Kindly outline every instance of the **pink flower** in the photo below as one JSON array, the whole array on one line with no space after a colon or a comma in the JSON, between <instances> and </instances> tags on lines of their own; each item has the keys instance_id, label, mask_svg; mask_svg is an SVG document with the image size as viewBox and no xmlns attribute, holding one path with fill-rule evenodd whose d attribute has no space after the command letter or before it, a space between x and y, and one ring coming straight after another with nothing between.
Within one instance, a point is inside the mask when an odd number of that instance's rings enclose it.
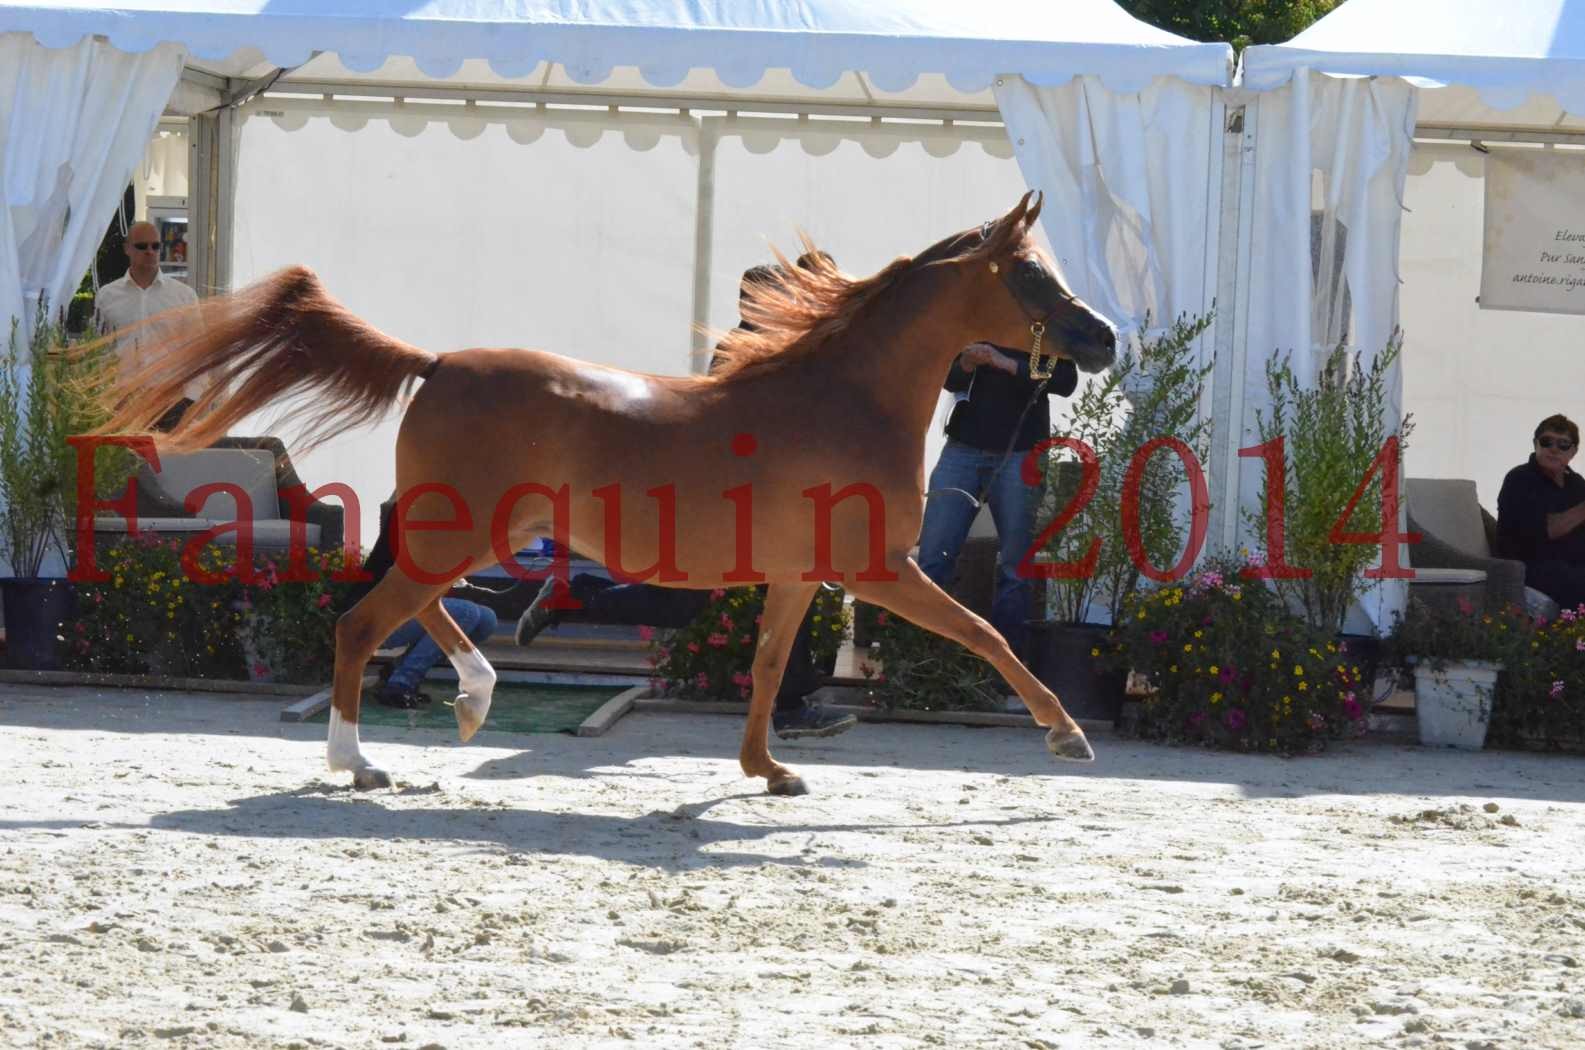
<instances>
[{"instance_id":1,"label":"pink flower","mask_svg":"<svg viewBox=\"0 0 1585 1050\"><path fill-rule=\"evenodd\" d=\"M1168 639L1168 633L1163 630L1153 630L1150 634L1150 641L1156 645L1161 645L1166 643Z\"/></svg>"},{"instance_id":2,"label":"pink flower","mask_svg":"<svg viewBox=\"0 0 1585 1050\"><path fill-rule=\"evenodd\" d=\"M1230 731L1237 732L1244 728L1247 723L1247 717L1245 711L1237 706L1228 710L1223 717L1224 724Z\"/></svg>"},{"instance_id":3,"label":"pink flower","mask_svg":"<svg viewBox=\"0 0 1585 1050\"><path fill-rule=\"evenodd\" d=\"M268 666L261 662L255 662L252 668L252 672L255 678L263 678L269 675L269 670Z\"/></svg>"},{"instance_id":4,"label":"pink flower","mask_svg":"<svg viewBox=\"0 0 1585 1050\"><path fill-rule=\"evenodd\" d=\"M1549 697L1554 700L1563 698L1566 683L1562 680L1554 680L1549 691Z\"/></svg>"},{"instance_id":5,"label":"pink flower","mask_svg":"<svg viewBox=\"0 0 1585 1050\"><path fill-rule=\"evenodd\" d=\"M1585 651L1585 637L1581 637L1576 640L1576 651Z\"/></svg>"},{"instance_id":6,"label":"pink flower","mask_svg":"<svg viewBox=\"0 0 1585 1050\"><path fill-rule=\"evenodd\" d=\"M732 682L741 687L752 687L752 677L749 673L741 672L737 672L732 675Z\"/></svg>"},{"instance_id":7,"label":"pink flower","mask_svg":"<svg viewBox=\"0 0 1585 1050\"><path fill-rule=\"evenodd\" d=\"M1460 595L1457 598L1457 605L1461 613L1467 616L1473 615L1475 608L1474 604L1466 596Z\"/></svg>"},{"instance_id":8,"label":"pink flower","mask_svg":"<svg viewBox=\"0 0 1585 1050\"><path fill-rule=\"evenodd\" d=\"M1363 711L1361 706L1357 700L1354 692L1351 691L1345 694L1342 705L1344 712L1350 720L1357 721L1362 717Z\"/></svg>"},{"instance_id":9,"label":"pink flower","mask_svg":"<svg viewBox=\"0 0 1585 1050\"><path fill-rule=\"evenodd\" d=\"M721 588L715 588L710 591L710 596L711 600L719 600L726 596L726 591Z\"/></svg>"},{"instance_id":10,"label":"pink flower","mask_svg":"<svg viewBox=\"0 0 1585 1050\"><path fill-rule=\"evenodd\" d=\"M647 642L653 640L655 636L655 632L652 626L641 625L638 631L640 639Z\"/></svg>"},{"instance_id":11,"label":"pink flower","mask_svg":"<svg viewBox=\"0 0 1585 1050\"><path fill-rule=\"evenodd\" d=\"M711 680L709 676L706 672L698 672L695 677L695 684L701 689L711 689Z\"/></svg>"},{"instance_id":12,"label":"pink flower","mask_svg":"<svg viewBox=\"0 0 1585 1050\"><path fill-rule=\"evenodd\" d=\"M317 606L320 608L324 608L328 606L332 603L332 596L328 593L322 593L317 600Z\"/></svg>"},{"instance_id":13,"label":"pink flower","mask_svg":"<svg viewBox=\"0 0 1585 1050\"><path fill-rule=\"evenodd\" d=\"M751 635L741 635L739 640L740 644L747 646L753 644L753 639Z\"/></svg>"},{"instance_id":14,"label":"pink flower","mask_svg":"<svg viewBox=\"0 0 1585 1050\"><path fill-rule=\"evenodd\" d=\"M727 645L729 640L726 635L717 632L709 635L706 641L710 646L719 648Z\"/></svg>"},{"instance_id":15,"label":"pink flower","mask_svg":"<svg viewBox=\"0 0 1585 1050\"><path fill-rule=\"evenodd\" d=\"M734 627L734 623L730 615L723 611L720 615L720 622L722 626L728 629L732 629Z\"/></svg>"},{"instance_id":16,"label":"pink flower","mask_svg":"<svg viewBox=\"0 0 1585 1050\"><path fill-rule=\"evenodd\" d=\"M1318 712L1312 712L1307 719L1308 726L1312 731L1319 732L1325 728L1325 718Z\"/></svg>"},{"instance_id":17,"label":"pink flower","mask_svg":"<svg viewBox=\"0 0 1585 1050\"><path fill-rule=\"evenodd\" d=\"M660 646L657 651L658 655L661 660L666 660L670 659L672 651L670 647L666 646Z\"/></svg>"},{"instance_id":18,"label":"pink flower","mask_svg":"<svg viewBox=\"0 0 1585 1050\"><path fill-rule=\"evenodd\" d=\"M888 612L884 610L877 613L875 622L879 626L885 626L890 622L890 618Z\"/></svg>"},{"instance_id":19,"label":"pink flower","mask_svg":"<svg viewBox=\"0 0 1585 1050\"><path fill-rule=\"evenodd\" d=\"M687 643L686 648L690 653L697 654L701 651L701 646L696 642L691 641Z\"/></svg>"}]
</instances>

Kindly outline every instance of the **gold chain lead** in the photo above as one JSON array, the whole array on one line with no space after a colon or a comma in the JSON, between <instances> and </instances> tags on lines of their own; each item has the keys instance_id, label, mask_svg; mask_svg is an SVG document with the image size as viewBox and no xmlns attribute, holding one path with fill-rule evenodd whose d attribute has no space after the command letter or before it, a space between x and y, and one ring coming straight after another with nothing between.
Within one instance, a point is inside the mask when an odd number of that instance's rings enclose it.
<instances>
[{"instance_id":1,"label":"gold chain lead","mask_svg":"<svg viewBox=\"0 0 1585 1050\"><path fill-rule=\"evenodd\" d=\"M1048 358L1042 357L1041 348L1045 326L1043 322L1031 322L1030 329L1033 335L1033 342L1030 354L1030 374L1033 379L1039 381L1048 379L1052 376L1056 360L1055 354Z\"/></svg>"}]
</instances>

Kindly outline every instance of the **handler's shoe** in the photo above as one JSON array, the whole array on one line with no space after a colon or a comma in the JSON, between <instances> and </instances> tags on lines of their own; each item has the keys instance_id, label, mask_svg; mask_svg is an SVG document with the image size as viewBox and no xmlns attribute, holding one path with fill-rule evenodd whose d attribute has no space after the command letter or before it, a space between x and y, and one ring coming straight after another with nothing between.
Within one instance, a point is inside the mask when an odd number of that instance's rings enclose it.
<instances>
[{"instance_id":1,"label":"handler's shoe","mask_svg":"<svg viewBox=\"0 0 1585 1050\"><path fill-rule=\"evenodd\" d=\"M553 595L557 580L553 577L547 579L531 603L518 619L515 632L515 641L518 646L528 646L539 633L556 621L556 612L547 607Z\"/></svg>"},{"instance_id":2,"label":"handler's shoe","mask_svg":"<svg viewBox=\"0 0 1585 1050\"><path fill-rule=\"evenodd\" d=\"M393 686L386 684L379 689L375 696L376 702L383 706L400 709L411 710L430 704L432 699L416 687Z\"/></svg>"},{"instance_id":3,"label":"handler's shoe","mask_svg":"<svg viewBox=\"0 0 1585 1050\"><path fill-rule=\"evenodd\" d=\"M800 707L784 711L778 710L773 713L773 728L779 738L787 740L811 737L821 738L835 736L853 727L857 722L856 716L850 713L841 713L829 710L817 702L805 700Z\"/></svg>"}]
</instances>

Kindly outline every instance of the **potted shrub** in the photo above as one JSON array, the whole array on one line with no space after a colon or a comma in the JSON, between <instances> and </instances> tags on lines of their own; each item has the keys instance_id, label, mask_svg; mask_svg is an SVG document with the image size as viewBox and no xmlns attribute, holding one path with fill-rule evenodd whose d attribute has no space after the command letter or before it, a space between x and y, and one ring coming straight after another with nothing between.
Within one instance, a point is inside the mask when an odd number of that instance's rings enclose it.
<instances>
[{"instance_id":1,"label":"potted shrub","mask_svg":"<svg viewBox=\"0 0 1585 1050\"><path fill-rule=\"evenodd\" d=\"M1367 702L1361 688L1361 670L1350 652L1330 635L1287 611L1279 597L1261 583L1239 579L1243 563L1217 558L1183 582L1127 597L1109 647L1097 651L1111 667L1133 670L1146 684L1136 727L1140 736L1171 742L1192 742L1239 750L1292 754L1318 751L1330 740L1363 733Z\"/></svg>"},{"instance_id":2,"label":"potted shrub","mask_svg":"<svg viewBox=\"0 0 1585 1050\"><path fill-rule=\"evenodd\" d=\"M1089 654L1101 646L1109 625L1118 623L1125 603L1144 579L1139 557L1166 575L1185 557L1189 529L1183 464L1169 449L1159 448L1145 459L1141 450L1162 438L1178 440L1200 464L1206 460L1210 418L1200 410L1203 385L1215 362L1198 362L1195 345L1213 317L1184 315L1158 339L1141 341L1138 354L1128 355L1103 379L1089 384L1071 403L1066 423L1055 427L1053 437L1082 443L1095 453L1095 466L1087 469L1071 447L1053 447L1045 471L1046 489L1038 522L1049 522L1078 500L1081 487L1094 480L1094 493L1042 550L1042 560L1078 566L1094 554L1090 572L1067 571L1047 578L1047 620L1030 623L1031 670L1054 691L1075 717L1116 719L1123 701L1123 679L1116 673L1100 673ZM1132 551L1124 513L1132 509L1137 526L1136 547Z\"/></svg>"},{"instance_id":3,"label":"potted shrub","mask_svg":"<svg viewBox=\"0 0 1585 1050\"><path fill-rule=\"evenodd\" d=\"M1380 545L1337 541L1340 531L1370 536L1382 530L1383 481L1389 466L1396 477L1413 420L1406 415L1395 429L1385 423L1391 369L1402 348L1397 334L1368 365L1339 346L1313 380L1302 380L1292 367L1290 356L1269 359L1265 367L1270 411L1256 413L1265 469L1260 510L1245 513L1250 532L1267 540L1267 548L1258 559L1270 570L1282 565L1309 571L1302 579L1278 572L1271 581L1290 609L1299 612L1313 628L1339 634L1351 606L1376 584L1365 573L1381 554ZM1280 461L1283 475L1274 478L1272 466ZM1392 447L1397 451L1390 464L1382 460Z\"/></svg>"},{"instance_id":4,"label":"potted shrub","mask_svg":"<svg viewBox=\"0 0 1585 1050\"><path fill-rule=\"evenodd\" d=\"M1413 599L1388 636L1387 645L1393 664L1413 671L1417 728L1422 745L1478 750L1484 747L1496 695L1498 676L1505 666L1518 667L1529 661L1540 645L1531 620L1521 611L1510 609L1495 613L1480 612L1467 598L1460 597L1456 605L1432 604Z\"/></svg>"},{"instance_id":5,"label":"potted shrub","mask_svg":"<svg viewBox=\"0 0 1585 1050\"><path fill-rule=\"evenodd\" d=\"M43 669L57 667L57 627L70 614L73 590L60 576L43 576L47 561L58 556L60 570L70 561L76 506L76 455L65 439L92 429L105 418L91 392L113 368L110 351L102 345L67 350L64 334L41 302L31 337L23 338L20 323L13 318L6 357L0 364L0 529L0 551L8 563L10 576L1 579L7 642L7 662L16 667ZM107 454L96 461L96 491L126 476L128 459Z\"/></svg>"},{"instance_id":6,"label":"potted shrub","mask_svg":"<svg viewBox=\"0 0 1585 1050\"><path fill-rule=\"evenodd\" d=\"M876 609L872 629L872 654L880 670L867 663L862 671L871 684L868 700L879 708L930 711L1007 711L1009 688L991 665L959 643L923 629L884 610Z\"/></svg>"}]
</instances>

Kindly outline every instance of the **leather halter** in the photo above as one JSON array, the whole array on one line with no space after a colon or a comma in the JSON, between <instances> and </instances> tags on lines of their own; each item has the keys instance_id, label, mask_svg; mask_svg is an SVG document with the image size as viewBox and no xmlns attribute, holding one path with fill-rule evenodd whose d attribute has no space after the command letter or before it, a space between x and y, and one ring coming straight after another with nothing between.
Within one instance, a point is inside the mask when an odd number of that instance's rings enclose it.
<instances>
[{"instance_id":1,"label":"leather halter","mask_svg":"<svg viewBox=\"0 0 1585 1050\"><path fill-rule=\"evenodd\" d=\"M1005 272L1000 264L994 259L989 261L991 272L996 275L1029 321L1032 343L1030 350L1030 376L1037 381L1051 378L1058 355L1042 356L1041 349L1044 333L1056 310L1040 315L1032 310L1011 280L1011 271ZM988 220L981 225L982 242L989 239L990 233L997 220ZM1059 287L1057 293L1063 306L1077 302L1076 298Z\"/></svg>"}]
</instances>

